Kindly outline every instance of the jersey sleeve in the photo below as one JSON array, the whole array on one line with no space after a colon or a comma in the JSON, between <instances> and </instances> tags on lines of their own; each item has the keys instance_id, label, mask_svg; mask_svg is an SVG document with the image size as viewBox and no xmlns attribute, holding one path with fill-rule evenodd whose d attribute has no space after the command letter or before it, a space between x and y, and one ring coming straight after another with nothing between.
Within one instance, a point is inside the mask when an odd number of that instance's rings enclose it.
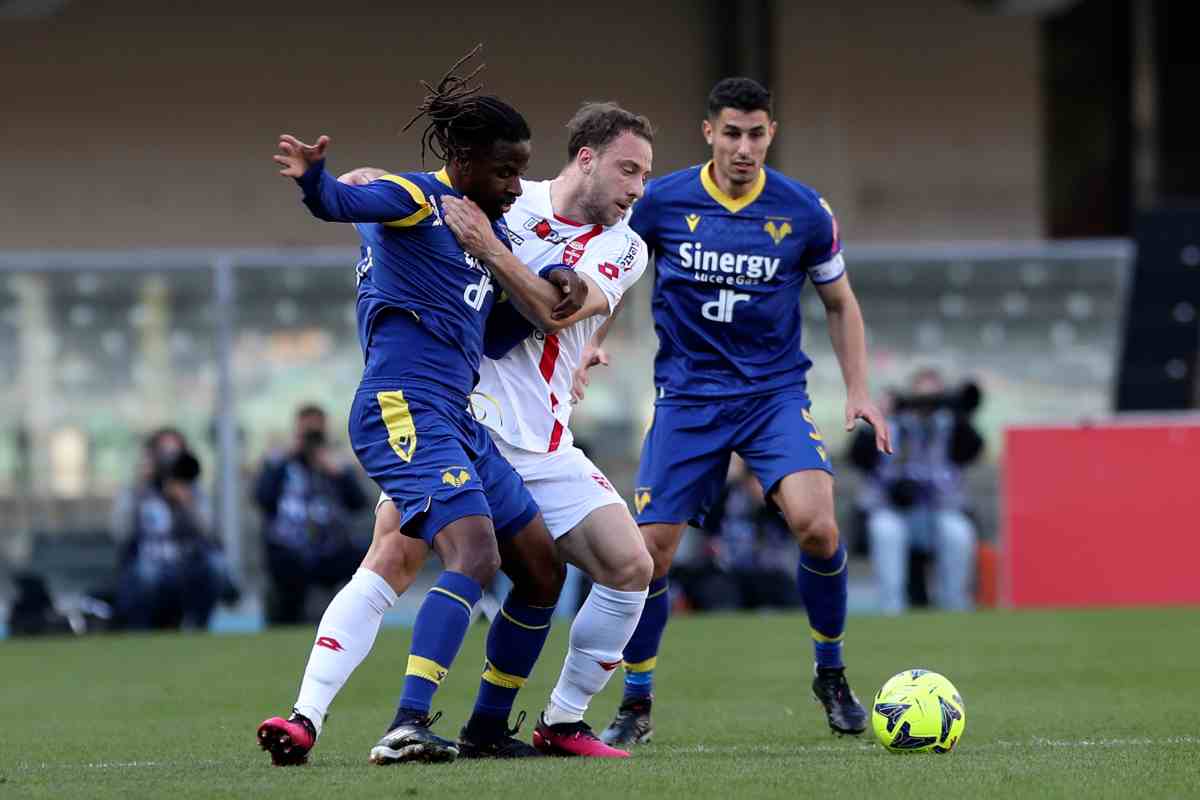
<instances>
[{"instance_id":1,"label":"jersey sleeve","mask_svg":"<svg viewBox=\"0 0 1200 800\"><path fill-rule=\"evenodd\" d=\"M586 249L583 258L574 266L577 273L584 274L593 280L607 298L610 315L624 293L640 278L647 266L648 256L646 244L633 230L626 228L618 232L612 232L596 243L599 247Z\"/></svg>"},{"instance_id":2,"label":"jersey sleeve","mask_svg":"<svg viewBox=\"0 0 1200 800\"><path fill-rule=\"evenodd\" d=\"M370 222L383 223L391 227L409 227L417 224L433 213L432 205L418 185L404 176L387 174L363 187L340 183L324 169L323 162L315 163L298 181L303 193L303 202L317 218L328 221L343 222Z\"/></svg>"},{"instance_id":3,"label":"jersey sleeve","mask_svg":"<svg viewBox=\"0 0 1200 800\"><path fill-rule=\"evenodd\" d=\"M831 207L824 198L816 197L816 203L819 207L814 210L816 221L811 235L802 257L802 265L807 271L814 284L830 283L842 277L846 270L841 244L837 220Z\"/></svg>"}]
</instances>

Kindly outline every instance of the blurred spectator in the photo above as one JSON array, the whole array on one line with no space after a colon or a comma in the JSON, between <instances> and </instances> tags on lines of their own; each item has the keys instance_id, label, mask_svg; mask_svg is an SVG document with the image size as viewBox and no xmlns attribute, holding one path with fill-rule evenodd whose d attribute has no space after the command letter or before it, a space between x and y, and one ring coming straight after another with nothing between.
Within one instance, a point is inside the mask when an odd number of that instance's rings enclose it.
<instances>
[{"instance_id":1,"label":"blurred spectator","mask_svg":"<svg viewBox=\"0 0 1200 800\"><path fill-rule=\"evenodd\" d=\"M964 488L963 469L980 456L985 443L969 419L982 400L980 390L973 383L949 392L939 371L926 367L914 374L907 393L891 398L890 423L895 454L888 457L874 447L874 433L862 428L852 441L850 459L855 466L865 472L867 478L859 501L865 516L870 553L884 614L898 614L907 609L910 563L921 569L929 558L933 563L933 602L948 610L970 610L970 583L975 561L976 531L967 513L968 503Z\"/></svg>"},{"instance_id":2,"label":"blurred spectator","mask_svg":"<svg viewBox=\"0 0 1200 800\"><path fill-rule=\"evenodd\" d=\"M337 587L351 578L366 551L368 542L351 534L353 513L366 507L367 499L350 464L335 457L328 443L325 412L319 406L309 405L299 408L295 421L295 440L292 450L267 460L257 481L255 496L264 518L264 536L268 575L271 583L268 610L268 621L278 624L303 622L307 592L313 586Z\"/></svg>"},{"instance_id":3,"label":"blurred spectator","mask_svg":"<svg viewBox=\"0 0 1200 800\"><path fill-rule=\"evenodd\" d=\"M116 598L116 624L135 629L180 627L205 629L219 596L230 587L219 545L210 534L208 506L198 483L201 467L181 431L163 427L146 440L138 482L119 499L113 519L116 535L125 537L120 560L120 575Z\"/></svg>"},{"instance_id":4,"label":"blurred spectator","mask_svg":"<svg viewBox=\"0 0 1200 800\"><path fill-rule=\"evenodd\" d=\"M761 485L737 455L732 458L726 487L710 518L712 530L702 532L705 538L700 559L676 571L673 576L693 607L702 610L781 608L795 608L801 603L795 577L799 554L798 548L782 517L766 503Z\"/></svg>"}]
</instances>

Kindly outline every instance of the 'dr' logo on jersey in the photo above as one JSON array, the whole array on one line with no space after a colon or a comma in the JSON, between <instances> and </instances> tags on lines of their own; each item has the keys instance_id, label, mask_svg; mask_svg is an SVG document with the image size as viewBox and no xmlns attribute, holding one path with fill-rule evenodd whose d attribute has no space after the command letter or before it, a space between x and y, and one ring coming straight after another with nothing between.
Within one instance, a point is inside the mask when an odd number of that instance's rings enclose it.
<instances>
[{"instance_id":1,"label":"'dr' logo on jersey","mask_svg":"<svg viewBox=\"0 0 1200 800\"><path fill-rule=\"evenodd\" d=\"M634 493L634 502L637 513L641 514L651 501L651 489L647 487L637 487Z\"/></svg>"},{"instance_id":2,"label":"'dr' logo on jersey","mask_svg":"<svg viewBox=\"0 0 1200 800\"><path fill-rule=\"evenodd\" d=\"M694 232L701 219L699 215L693 213L688 215L684 218L688 226L690 232Z\"/></svg>"},{"instance_id":3,"label":"'dr' logo on jersey","mask_svg":"<svg viewBox=\"0 0 1200 800\"><path fill-rule=\"evenodd\" d=\"M786 236L792 233L792 228L790 224L790 220L777 218L775 219L768 219L763 228L770 236L776 246L780 244Z\"/></svg>"}]
</instances>

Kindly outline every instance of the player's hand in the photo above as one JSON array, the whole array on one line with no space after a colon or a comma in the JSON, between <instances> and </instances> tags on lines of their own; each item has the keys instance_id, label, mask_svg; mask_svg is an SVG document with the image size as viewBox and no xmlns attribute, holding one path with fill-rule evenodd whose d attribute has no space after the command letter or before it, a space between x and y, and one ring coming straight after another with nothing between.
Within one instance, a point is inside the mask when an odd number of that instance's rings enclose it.
<instances>
[{"instance_id":1,"label":"player's hand","mask_svg":"<svg viewBox=\"0 0 1200 800\"><path fill-rule=\"evenodd\" d=\"M464 250L473 257L488 263L503 246L495 235L490 221L477 204L468 198L458 198L446 195L442 196L442 220L449 227Z\"/></svg>"},{"instance_id":2,"label":"player's hand","mask_svg":"<svg viewBox=\"0 0 1200 800\"><path fill-rule=\"evenodd\" d=\"M273 155L273 160L284 167L279 174L286 177L297 178L301 177L311 165L325 158L325 154L331 140L327 135L320 135L315 145L306 144L290 134L281 134L279 140L278 147L282 154Z\"/></svg>"},{"instance_id":3,"label":"player's hand","mask_svg":"<svg viewBox=\"0 0 1200 800\"><path fill-rule=\"evenodd\" d=\"M580 364L572 374L571 404L576 405L584 399L586 388L590 382L588 371L594 366L608 366L609 358L605 350L600 347L594 347L590 344L584 347Z\"/></svg>"},{"instance_id":4,"label":"player's hand","mask_svg":"<svg viewBox=\"0 0 1200 800\"><path fill-rule=\"evenodd\" d=\"M588 296L588 287L586 282L572 269L564 267L560 269L553 269L545 278L562 292L563 298L555 307L552 312L552 319L556 321L568 318L583 308Z\"/></svg>"},{"instance_id":5,"label":"player's hand","mask_svg":"<svg viewBox=\"0 0 1200 800\"><path fill-rule=\"evenodd\" d=\"M846 406L845 427L846 432L854 431L858 419L863 419L873 427L875 435L875 443L878 450L889 455L893 453L890 436L890 432L885 416L879 408L867 395L852 395L848 398Z\"/></svg>"},{"instance_id":6,"label":"player's hand","mask_svg":"<svg viewBox=\"0 0 1200 800\"><path fill-rule=\"evenodd\" d=\"M361 186L366 185L384 175L386 171L378 168L370 167L360 167L340 175L337 179L339 183L357 186Z\"/></svg>"}]
</instances>

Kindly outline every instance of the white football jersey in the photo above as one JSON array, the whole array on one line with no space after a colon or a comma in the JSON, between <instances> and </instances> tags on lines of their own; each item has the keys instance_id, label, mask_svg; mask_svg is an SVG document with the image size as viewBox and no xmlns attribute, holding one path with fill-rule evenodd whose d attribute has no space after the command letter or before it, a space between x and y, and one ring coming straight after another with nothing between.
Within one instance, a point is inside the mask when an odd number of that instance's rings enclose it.
<instances>
[{"instance_id":1,"label":"white football jersey","mask_svg":"<svg viewBox=\"0 0 1200 800\"><path fill-rule=\"evenodd\" d=\"M583 350L608 315L594 315L549 336L537 330L500 360L483 358L472 403L476 418L510 446L533 452L553 452L573 443L568 424L571 411L570 394L573 373L581 360ZM605 293L610 315L625 291L639 279L647 265L647 247L624 219L612 226L577 224L556 215L550 201L550 181L522 182L523 193L505 216L515 255L535 273L549 265L563 262L589 278Z\"/></svg>"}]
</instances>

